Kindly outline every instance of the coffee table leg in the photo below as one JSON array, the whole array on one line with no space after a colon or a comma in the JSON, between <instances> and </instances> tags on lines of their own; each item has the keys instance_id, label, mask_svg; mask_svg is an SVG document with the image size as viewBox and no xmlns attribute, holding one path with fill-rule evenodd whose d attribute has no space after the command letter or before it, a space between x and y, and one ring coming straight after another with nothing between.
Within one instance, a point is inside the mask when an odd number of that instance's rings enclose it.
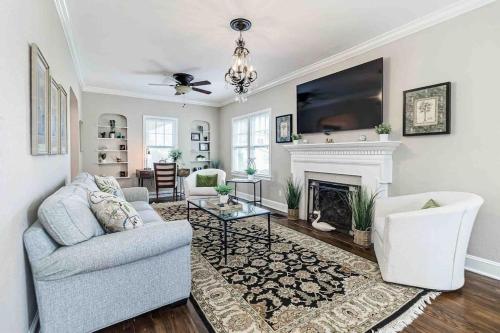
<instances>
[{"instance_id":1,"label":"coffee table leg","mask_svg":"<svg viewBox=\"0 0 500 333\"><path fill-rule=\"evenodd\" d=\"M267 216L268 218L268 240L269 250L271 250L271 229L270 218L270 214L269 212Z\"/></svg>"},{"instance_id":2,"label":"coffee table leg","mask_svg":"<svg viewBox=\"0 0 500 333\"><path fill-rule=\"evenodd\" d=\"M227 246L228 248L227 239L227 225L226 221L223 221L224 227L224 253L225 263L227 266Z\"/></svg>"},{"instance_id":3,"label":"coffee table leg","mask_svg":"<svg viewBox=\"0 0 500 333\"><path fill-rule=\"evenodd\" d=\"M257 204L256 199L256 184L257 183L253 182L253 204L255 205Z\"/></svg>"},{"instance_id":4,"label":"coffee table leg","mask_svg":"<svg viewBox=\"0 0 500 333\"><path fill-rule=\"evenodd\" d=\"M190 217L190 204L188 200L187 205L187 219L189 223Z\"/></svg>"}]
</instances>

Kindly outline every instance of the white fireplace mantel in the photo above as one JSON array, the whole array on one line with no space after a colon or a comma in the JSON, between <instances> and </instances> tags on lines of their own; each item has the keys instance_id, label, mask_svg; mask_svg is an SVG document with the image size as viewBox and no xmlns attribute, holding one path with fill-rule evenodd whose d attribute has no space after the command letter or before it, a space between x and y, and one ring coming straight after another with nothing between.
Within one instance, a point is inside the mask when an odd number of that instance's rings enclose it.
<instances>
[{"instance_id":1,"label":"white fireplace mantel","mask_svg":"<svg viewBox=\"0 0 500 333\"><path fill-rule=\"evenodd\" d=\"M361 180L361 185L373 192L379 192L379 197L387 196L388 186L392 181L392 154L401 143L398 141L365 141L363 142L321 143L309 144L300 144L284 145L283 147L289 151L291 155L291 172L294 178L299 181L304 185L304 193L307 193L306 172L312 172L339 175L358 176ZM306 219L306 198L305 194L302 198L300 208L300 219Z\"/></svg>"}]
</instances>

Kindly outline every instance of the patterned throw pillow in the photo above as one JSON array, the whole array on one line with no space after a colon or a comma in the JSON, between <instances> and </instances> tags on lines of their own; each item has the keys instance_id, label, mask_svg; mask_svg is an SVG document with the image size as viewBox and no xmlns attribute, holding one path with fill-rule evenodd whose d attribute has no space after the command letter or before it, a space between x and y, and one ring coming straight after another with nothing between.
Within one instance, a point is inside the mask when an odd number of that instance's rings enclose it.
<instances>
[{"instance_id":1,"label":"patterned throw pillow","mask_svg":"<svg viewBox=\"0 0 500 333\"><path fill-rule=\"evenodd\" d=\"M200 175L198 174L196 178L196 187L216 187L218 182L218 174L210 175Z\"/></svg>"},{"instance_id":2,"label":"patterned throw pillow","mask_svg":"<svg viewBox=\"0 0 500 333\"><path fill-rule=\"evenodd\" d=\"M110 176L101 176L95 175L94 178L97 185L100 190L100 191L112 194L120 198L125 199L124 195L119 184L115 178L116 177Z\"/></svg>"},{"instance_id":3,"label":"patterned throw pillow","mask_svg":"<svg viewBox=\"0 0 500 333\"><path fill-rule=\"evenodd\" d=\"M436 200L431 199L429 199L424 205L422 208L423 209L436 208L441 206L435 201Z\"/></svg>"},{"instance_id":4,"label":"patterned throw pillow","mask_svg":"<svg viewBox=\"0 0 500 333\"><path fill-rule=\"evenodd\" d=\"M123 199L108 193L97 191L93 192L89 192L88 197L90 207L99 222L107 233L117 232L136 228L141 226L144 224L141 218L131 204Z\"/></svg>"}]
</instances>

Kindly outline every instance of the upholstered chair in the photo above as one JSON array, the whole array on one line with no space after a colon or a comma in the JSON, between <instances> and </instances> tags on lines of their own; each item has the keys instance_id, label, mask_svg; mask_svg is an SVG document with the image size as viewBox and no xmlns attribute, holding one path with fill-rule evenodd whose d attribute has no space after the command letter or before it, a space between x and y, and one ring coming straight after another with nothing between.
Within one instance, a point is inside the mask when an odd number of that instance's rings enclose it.
<instances>
[{"instance_id":1,"label":"upholstered chair","mask_svg":"<svg viewBox=\"0 0 500 333\"><path fill-rule=\"evenodd\" d=\"M218 169L202 169L194 172L186 178L184 183L185 189L185 196L187 200L192 199L202 198L213 197L217 196L217 193L213 187L197 187L197 175L218 175L217 181L218 185L225 184L226 176L225 171Z\"/></svg>"},{"instance_id":2,"label":"upholstered chair","mask_svg":"<svg viewBox=\"0 0 500 333\"><path fill-rule=\"evenodd\" d=\"M483 199L477 195L471 193L455 192L430 192L386 198L377 200L372 235L376 255L384 281L436 290L455 290L461 288L464 283L464 267L468 244L475 219L479 209L483 203ZM441 207L421 209L430 198L434 200Z\"/></svg>"}]
</instances>

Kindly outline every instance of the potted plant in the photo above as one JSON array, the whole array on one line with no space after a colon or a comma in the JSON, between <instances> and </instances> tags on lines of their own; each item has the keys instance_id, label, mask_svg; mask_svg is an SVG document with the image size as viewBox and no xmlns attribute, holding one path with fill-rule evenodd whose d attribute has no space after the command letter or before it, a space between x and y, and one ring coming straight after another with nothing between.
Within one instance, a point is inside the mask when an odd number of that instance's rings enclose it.
<instances>
[{"instance_id":1,"label":"potted plant","mask_svg":"<svg viewBox=\"0 0 500 333\"><path fill-rule=\"evenodd\" d=\"M349 206L350 206L354 223L354 243L365 247L369 247L371 243L371 239L370 235L373 218L375 202L378 193L369 193L367 189L362 187L357 190L349 193L348 198Z\"/></svg>"},{"instance_id":2,"label":"potted plant","mask_svg":"<svg viewBox=\"0 0 500 333\"><path fill-rule=\"evenodd\" d=\"M298 144L302 138L302 134L292 134L291 139L292 137L293 144Z\"/></svg>"},{"instance_id":3,"label":"potted plant","mask_svg":"<svg viewBox=\"0 0 500 333\"><path fill-rule=\"evenodd\" d=\"M252 180L252 182L255 178L255 174L257 170L251 167L247 167L245 170L245 171L247 175L248 180Z\"/></svg>"},{"instance_id":4,"label":"potted plant","mask_svg":"<svg viewBox=\"0 0 500 333\"><path fill-rule=\"evenodd\" d=\"M222 204L227 204L229 199L229 193L233 192L231 191L233 190L231 186L223 184L222 184L215 187L215 191L219 194L219 203Z\"/></svg>"},{"instance_id":5,"label":"potted plant","mask_svg":"<svg viewBox=\"0 0 500 333\"><path fill-rule=\"evenodd\" d=\"M388 141L389 139L389 135L391 132L391 127L389 124L383 123L376 126L375 125L375 130L378 135L379 133L379 141Z\"/></svg>"},{"instance_id":6,"label":"potted plant","mask_svg":"<svg viewBox=\"0 0 500 333\"><path fill-rule=\"evenodd\" d=\"M302 192L302 183L295 181L291 176L286 180L285 189L284 187L285 192L285 196L288 208L288 220L299 220L299 208Z\"/></svg>"},{"instance_id":7,"label":"potted plant","mask_svg":"<svg viewBox=\"0 0 500 333\"><path fill-rule=\"evenodd\" d=\"M182 159L182 151L179 149L174 149L169 152L169 156L175 164L176 163Z\"/></svg>"}]
</instances>

